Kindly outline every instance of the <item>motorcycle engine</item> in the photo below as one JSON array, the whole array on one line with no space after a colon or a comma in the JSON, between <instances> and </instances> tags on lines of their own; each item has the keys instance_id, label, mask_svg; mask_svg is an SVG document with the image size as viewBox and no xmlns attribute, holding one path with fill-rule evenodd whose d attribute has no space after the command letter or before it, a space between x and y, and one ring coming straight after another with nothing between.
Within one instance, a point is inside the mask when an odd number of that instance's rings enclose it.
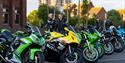
<instances>
[{"instance_id":1,"label":"motorcycle engine","mask_svg":"<svg viewBox=\"0 0 125 63\"><path fill-rule=\"evenodd\" d=\"M47 43L47 47L57 52L59 52L59 51L64 49L65 47L59 40L55 39L51 41L52 42Z\"/></svg>"}]
</instances>

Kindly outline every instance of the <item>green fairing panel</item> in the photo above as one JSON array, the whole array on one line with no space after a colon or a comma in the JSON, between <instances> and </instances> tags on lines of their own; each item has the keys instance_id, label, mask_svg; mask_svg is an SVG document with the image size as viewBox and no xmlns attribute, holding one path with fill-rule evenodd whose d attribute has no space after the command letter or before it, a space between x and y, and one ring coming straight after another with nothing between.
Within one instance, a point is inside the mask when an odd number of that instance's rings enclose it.
<instances>
[{"instance_id":1,"label":"green fairing panel","mask_svg":"<svg viewBox=\"0 0 125 63\"><path fill-rule=\"evenodd\" d=\"M23 51L32 44L32 40L28 37L26 37L21 39L20 38L21 42L25 43L23 44L19 47L17 49L14 53L21 59L20 57L22 56L20 56Z\"/></svg>"},{"instance_id":2,"label":"green fairing panel","mask_svg":"<svg viewBox=\"0 0 125 63\"><path fill-rule=\"evenodd\" d=\"M40 39L40 43L41 45L45 44L45 40L42 36Z\"/></svg>"},{"instance_id":3,"label":"green fairing panel","mask_svg":"<svg viewBox=\"0 0 125 63\"><path fill-rule=\"evenodd\" d=\"M95 31L93 34L85 32L86 36L87 34L88 41L92 43L96 41L98 38L99 40L99 36Z\"/></svg>"},{"instance_id":4,"label":"green fairing panel","mask_svg":"<svg viewBox=\"0 0 125 63\"><path fill-rule=\"evenodd\" d=\"M17 36L22 37L20 38L26 37L26 36L23 31L17 31L16 34Z\"/></svg>"},{"instance_id":5,"label":"green fairing panel","mask_svg":"<svg viewBox=\"0 0 125 63\"><path fill-rule=\"evenodd\" d=\"M90 44L89 46L91 49L94 48L94 44ZM86 44L82 46L83 48L88 47L88 45Z\"/></svg>"},{"instance_id":6,"label":"green fairing panel","mask_svg":"<svg viewBox=\"0 0 125 63\"><path fill-rule=\"evenodd\" d=\"M32 43L33 42L31 38L27 37L20 39L22 42L27 43Z\"/></svg>"},{"instance_id":7,"label":"green fairing panel","mask_svg":"<svg viewBox=\"0 0 125 63\"><path fill-rule=\"evenodd\" d=\"M26 44L22 45L18 48L17 49L14 53L21 59L21 54L26 48L30 46L30 44Z\"/></svg>"},{"instance_id":8,"label":"green fairing panel","mask_svg":"<svg viewBox=\"0 0 125 63\"><path fill-rule=\"evenodd\" d=\"M80 33L77 33L77 35L80 40L81 43L82 37Z\"/></svg>"},{"instance_id":9,"label":"green fairing panel","mask_svg":"<svg viewBox=\"0 0 125 63\"><path fill-rule=\"evenodd\" d=\"M38 52L42 52L42 49L37 49L33 48L35 49L30 49L30 59L33 60L35 59L35 53Z\"/></svg>"},{"instance_id":10,"label":"green fairing panel","mask_svg":"<svg viewBox=\"0 0 125 63\"><path fill-rule=\"evenodd\" d=\"M33 41L35 43L42 46L45 42L45 39L42 37L38 38L35 34L31 34L29 38L31 38Z\"/></svg>"}]
</instances>

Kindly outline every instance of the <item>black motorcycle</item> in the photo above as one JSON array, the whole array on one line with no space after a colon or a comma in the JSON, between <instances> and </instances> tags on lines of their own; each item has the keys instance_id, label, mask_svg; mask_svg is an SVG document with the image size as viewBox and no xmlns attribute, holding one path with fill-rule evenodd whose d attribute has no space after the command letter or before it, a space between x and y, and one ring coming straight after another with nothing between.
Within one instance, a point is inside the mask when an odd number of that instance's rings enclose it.
<instances>
[{"instance_id":1,"label":"black motorcycle","mask_svg":"<svg viewBox=\"0 0 125 63\"><path fill-rule=\"evenodd\" d=\"M101 42L104 46L105 54L112 54L114 52L114 48L112 43L111 42L111 38L110 40L111 35L110 32L106 31L103 31L101 34Z\"/></svg>"},{"instance_id":2,"label":"black motorcycle","mask_svg":"<svg viewBox=\"0 0 125 63\"><path fill-rule=\"evenodd\" d=\"M0 63L8 63L8 61L12 56L10 52L11 52L11 48L10 47L11 43L14 39L14 37L10 31L6 29L2 29L1 31L0 38Z\"/></svg>"}]
</instances>

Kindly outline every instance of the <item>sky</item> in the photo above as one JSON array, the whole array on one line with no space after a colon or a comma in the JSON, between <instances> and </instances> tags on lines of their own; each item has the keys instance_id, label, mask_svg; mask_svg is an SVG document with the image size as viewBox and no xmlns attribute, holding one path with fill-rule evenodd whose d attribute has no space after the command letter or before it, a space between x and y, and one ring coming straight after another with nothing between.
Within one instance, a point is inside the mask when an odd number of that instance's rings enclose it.
<instances>
[{"instance_id":1,"label":"sky","mask_svg":"<svg viewBox=\"0 0 125 63\"><path fill-rule=\"evenodd\" d=\"M125 9L125 0L90 0L93 2L94 6L100 6L105 8L106 10L107 11L108 11L112 9ZM39 1L40 0L27 0L27 14L28 14L33 10L38 9ZM78 0L72 0L74 4L75 3L78 3Z\"/></svg>"}]
</instances>

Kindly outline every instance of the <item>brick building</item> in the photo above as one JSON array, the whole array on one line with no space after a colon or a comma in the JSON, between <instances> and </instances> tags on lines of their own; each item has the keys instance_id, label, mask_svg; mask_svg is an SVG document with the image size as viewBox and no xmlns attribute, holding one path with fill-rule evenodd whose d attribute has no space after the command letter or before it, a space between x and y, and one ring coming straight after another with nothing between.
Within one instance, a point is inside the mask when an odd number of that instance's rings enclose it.
<instances>
[{"instance_id":1,"label":"brick building","mask_svg":"<svg viewBox=\"0 0 125 63\"><path fill-rule=\"evenodd\" d=\"M95 17L95 18L103 21L104 19L105 21L105 17L106 11L103 7L92 7L89 11L89 16Z\"/></svg>"},{"instance_id":2,"label":"brick building","mask_svg":"<svg viewBox=\"0 0 125 63\"><path fill-rule=\"evenodd\" d=\"M8 28L12 30L21 29L25 23L26 19L26 0L0 0L0 28Z\"/></svg>"}]
</instances>

